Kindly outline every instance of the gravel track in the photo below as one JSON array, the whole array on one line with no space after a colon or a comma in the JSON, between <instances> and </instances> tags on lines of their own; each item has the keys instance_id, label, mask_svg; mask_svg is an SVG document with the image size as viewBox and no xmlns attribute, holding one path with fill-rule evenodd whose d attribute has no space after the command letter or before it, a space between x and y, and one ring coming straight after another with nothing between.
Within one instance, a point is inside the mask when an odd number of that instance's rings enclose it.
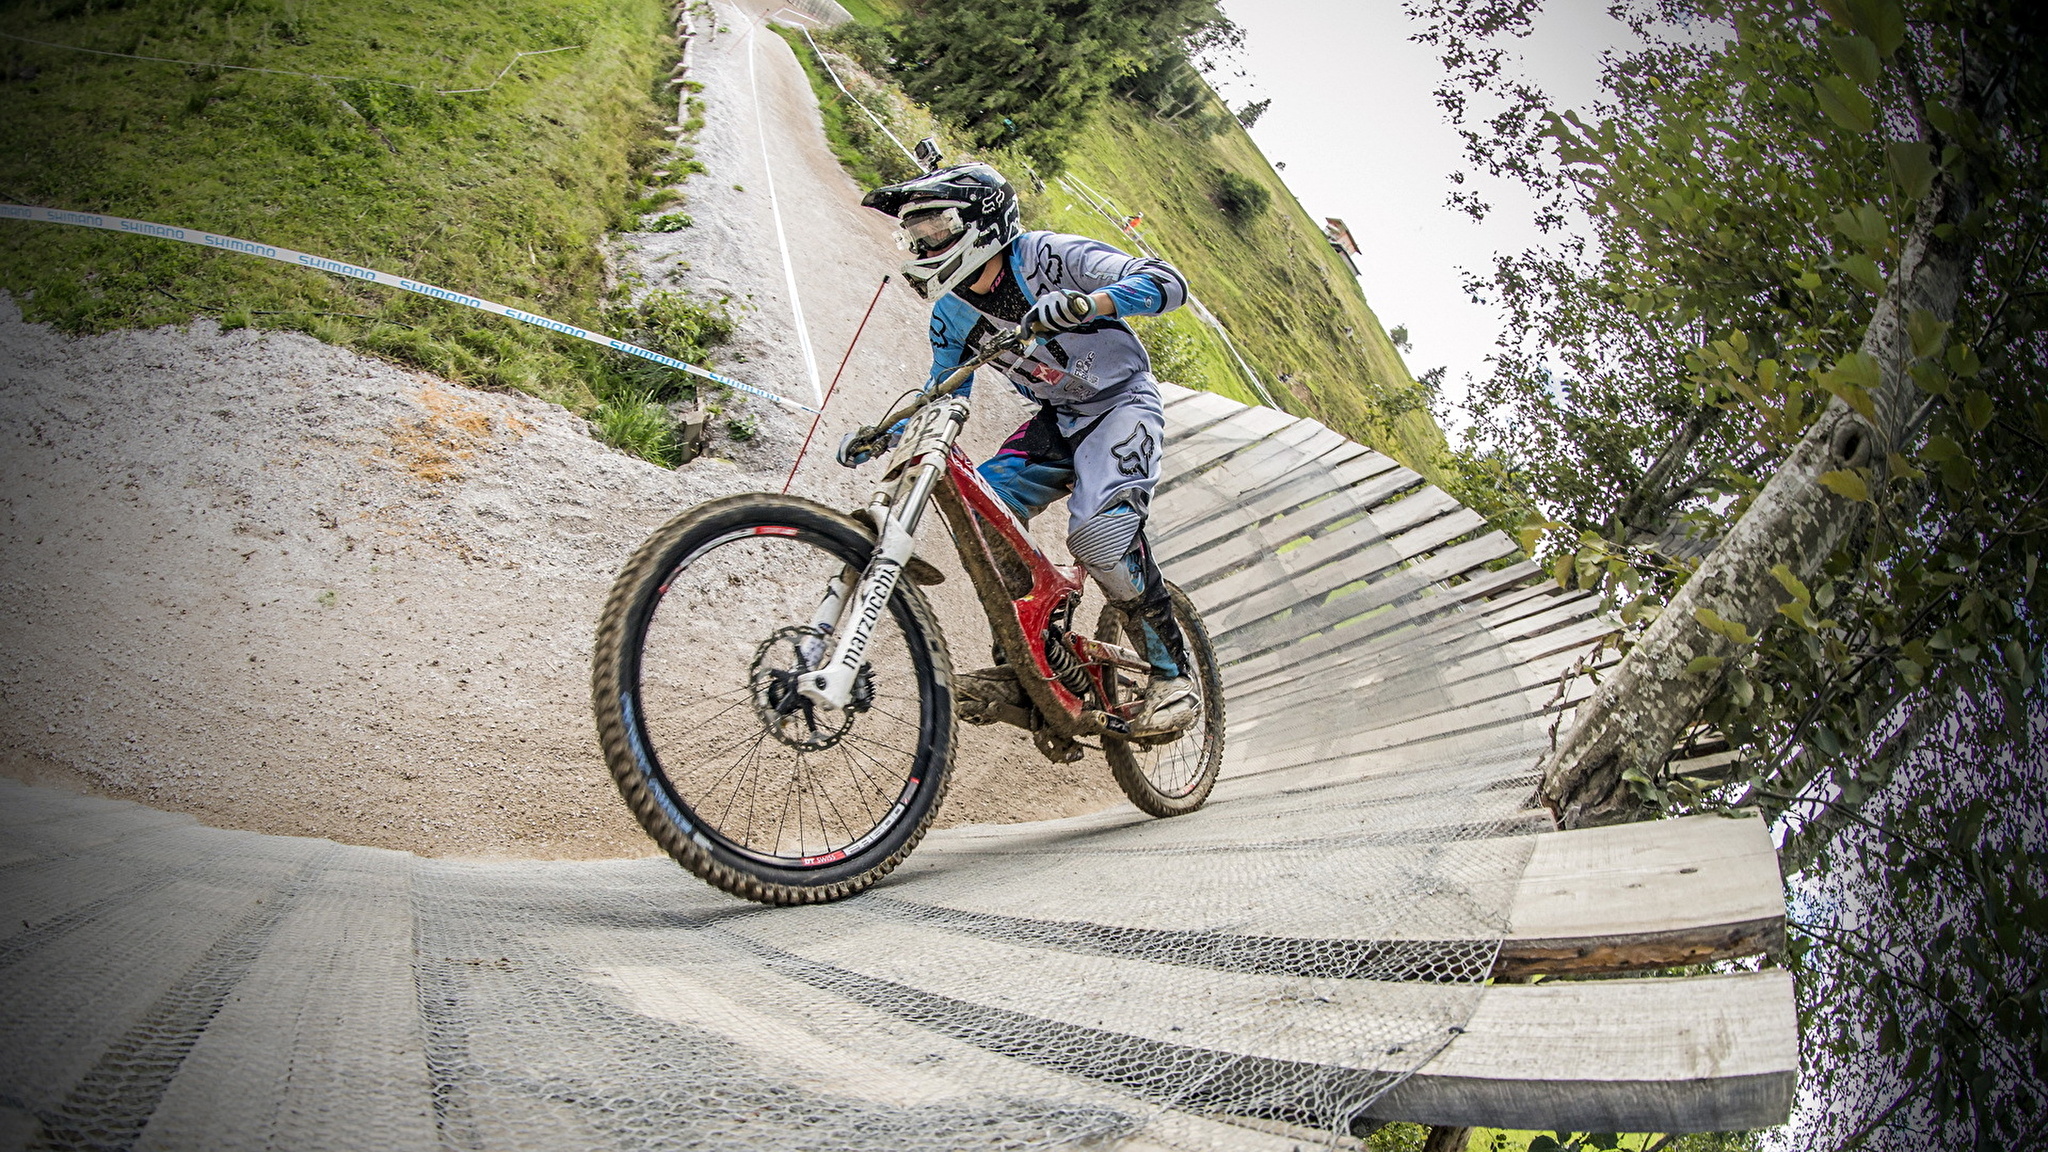
<instances>
[{"instance_id":1,"label":"gravel track","mask_svg":"<svg viewBox=\"0 0 2048 1152\"><path fill-rule=\"evenodd\" d=\"M690 504L732 492L779 489L809 420L760 401L733 405L759 417L760 435L671 473L602 447L573 414L526 396L475 391L293 334L219 331L212 322L73 340L22 322L14 303L0 296L0 597L0 772L185 811L213 825L441 854L577 858L649 854L653 847L628 816L602 766L587 710L589 634L612 575L644 534ZM824 148L810 91L787 46L728 7L696 51L709 114L698 148L710 171L687 184L695 229L625 237L613 255L641 284L731 295L741 306L739 331L718 366L741 379L808 401L768 200L760 124L820 369L829 379L881 277L898 259L883 219L858 207L859 192ZM1102 761L1050 767L1016 730L966 729L942 825L1039 819L1099 810L1121 799ZM892 283L846 373L793 490L844 508L863 502L869 476L832 467L829 447L923 376L925 305ZM931 591L959 668L981 665L988 634L942 531L933 528L921 550L954 577ZM988 388L968 446L985 452L1015 425L1021 406Z\"/></svg>"}]
</instances>

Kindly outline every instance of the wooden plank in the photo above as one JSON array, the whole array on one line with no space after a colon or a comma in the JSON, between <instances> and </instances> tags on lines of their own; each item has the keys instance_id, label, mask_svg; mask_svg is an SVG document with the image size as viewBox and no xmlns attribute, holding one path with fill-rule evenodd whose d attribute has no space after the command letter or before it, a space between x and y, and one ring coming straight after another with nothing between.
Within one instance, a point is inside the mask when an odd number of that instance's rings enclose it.
<instances>
[{"instance_id":1,"label":"wooden plank","mask_svg":"<svg viewBox=\"0 0 2048 1152\"><path fill-rule=\"evenodd\" d=\"M1531 561L1524 560L1496 571L1474 575L1467 581L1447 588L1445 592L1456 596L1461 600L1485 599L1490 603L1517 590L1529 582L1545 578L1543 569Z\"/></svg>"},{"instance_id":2,"label":"wooden plank","mask_svg":"<svg viewBox=\"0 0 2048 1152\"><path fill-rule=\"evenodd\" d=\"M947 861L915 870L912 883L892 883L879 890L895 901L1040 925L1083 923L1102 929L1223 934L1222 948L1244 957L1263 947L1277 955L1305 955L1288 941L1319 940L1334 948L1344 939L1440 942L1503 940L1503 960L1516 974L1629 970L1694 962L1702 947L1747 925L1777 925L1775 929L1747 932L1745 955L1762 950L1785 913L1773 847L1762 819L1704 816L1595 829L1438 842L1433 870L1443 875L1482 876L1526 855L1500 924L1466 916L1464 932L1445 932L1423 917L1379 907L1376 892L1337 893L1301 875L1290 860L1297 848L1346 840L1345 854L1362 876L1413 853L1416 827L1372 827L1375 801L1345 800L1345 792L1324 792L1248 806L1236 801L1232 820L1174 824L1175 853L1120 853L1124 839L1148 834L1153 825L1061 822L1058 828L1032 826L934 834L929 846ZM1258 842L1262 853L1225 899L1215 891L1194 891L1188 880L1190 856L1240 848ZM1117 860L1118 884L1106 891L1095 874L1039 855L1052 844L1074 847L1076 833L1085 826L1118 833L1101 842L1102 858ZM1535 816L1513 792L1467 809L1487 821ZM1311 890L1316 916L1289 915L1286 909ZM1276 958L1268 970L1295 971Z\"/></svg>"},{"instance_id":3,"label":"wooden plank","mask_svg":"<svg viewBox=\"0 0 2048 1152\"><path fill-rule=\"evenodd\" d=\"M1695 963L1764 951L1782 944L1784 905L1775 847L1762 818L1701 815L1540 836L1517 890L1500 971L1505 975L1550 972L1617 971Z\"/></svg>"},{"instance_id":4,"label":"wooden plank","mask_svg":"<svg viewBox=\"0 0 2048 1152\"><path fill-rule=\"evenodd\" d=\"M1615 633L1621 628L1619 622L1601 617L1568 625L1521 641L1510 642L1505 647L1508 657L1516 663L1526 663L1542 657L1565 651Z\"/></svg>"},{"instance_id":5,"label":"wooden plank","mask_svg":"<svg viewBox=\"0 0 2048 1152\"><path fill-rule=\"evenodd\" d=\"M1533 638L1575 622L1593 617L1600 609L1600 598L1597 594L1588 593L1560 598L1539 612L1502 622L1487 621L1489 629L1504 640L1520 640ZM1617 621L1612 623L1612 627L1621 627Z\"/></svg>"},{"instance_id":6,"label":"wooden plank","mask_svg":"<svg viewBox=\"0 0 2048 1152\"><path fill-rule=\"evenodd\" d=\"M147 1146L160 1148L323 1147L335 1144L334 1117L347 1117L380 1150L440 1148L413 965L415 961L409 858L401 853L355 847L293 906L184 1059L149 1121Z\"/></svg>"},{"instance_id":7,"label":"wooden plank","mask_svg":"<svg viewBox=\"0 0 2048 1152\"><path fill-rule=\"evenodd\" d=\"M1288 582L1255 594L1244 594L1212 616L1204 609L1213 639L1234 643L1231 633L1255 626L1282 610L1293 610L1285 624L1298 636L1348 620L1402 596L1424 596L1431 581L1402 571L1396 567L1435 550L1451 540L1485 526L1478 514L1454 505L1451 513L1374 547L1365 548L1324 568L1291 577ZM1370 583L1345 596L1333 595L1360 580L1385 585L1376 591Z\"/></svg>"},{"instance_id":8,"label":"wooden plank","mask_svg":"<svg viewBox=\"0 0 2048 1152\"><path fill-rule=\"evenodd\" d=\"M1376 549L1377 545L1388 544L1394 532L1427 518L1461 510L1454 500L1432 488L1394 504L1389 515L1399 527L1383 527L1377 508L1358 520L1316 536L1301 546L1272 551L1257 564L1220 578L1210 596L1236 606L1256 593L1279 587L1310 572L1370 549L1382 554L1373 557L1376 562L1362 568L1346 579L1360 579L1406 558L1398 549ZM1256 546L1256 542L1246 539L1246 551ZM1236 614L1242 618L1246 609L1238 608ZM1227 631L1227 625L1211 631ZM1198 581L1190 587L1209 583Z\"/></svg>"},{"instance_id":9,"label":"wooden plank","mask_svg":"<svg viewBox=\"0 0 2048 1152\"><path fill-rule=\"evenodd\" d=\"M1233 454L1272 435L1296 419L1271 408L1244 408L1232 413L1204 429L1198 436L1189 436L1164 455L1159 490L1168 490L1189 477Z\"/></svg>"},{"instance_id":10,"label":"wooden plank","mask_svg":"<svg viewBox=\"0 0 2048 1152\"><path fill-rule=\"evenodd\" d=\"M1278 554L1281 547L1294 541L1331 531L1331 524L1364 514L1391 496L1422 483L1420 476L1398 466L1362 483L1316 500L1294 504L1277 516L1256 522L1256 535L1239 530L1211 535L1214 546L1198 548L1175 545L1172 551L1161 550L1161 566L1171 563L1185 566L1198 563L1202 573L1212 574L1265 560ZM1189 580L1176 580L1186 586L1192 586Z\"/></svg>"},{"instance_id":11,"label":"wooden plank","mask_svg":"<svg viewBox=\"0 0 2048 1152\"><path fill-rule=\"evenodd\" d=\"M1374 1104L1372 1117L1436 1125L1548 1130L1681 1132L1745 1130L1778 1125L1788 1117L1796 1085L1798 1041L1791 975L1780 970L1676 980L1615 980L1491 986L1460 1035L1437 1057Z\"/></svg>"},{"instance_id":12,"label":"wooden plank","mask_svg":"<svg viewBox=\"0 0 2048 1152\"><path fill-rule=\"evenodd\" d=\"M1276 624L1268 633L1301 636L1409 597L1430 606L1432 611L1449 612L1457 607L1457 601L1439 581L1517 550L1515 543L1495 532L1414 561L1407 567L1381 574L1363 588L1295 610L1285 623ZM1257 630L1256 624L1242 630L1247 635ZM1235 637L1228 643L1233 646L1241 642Z\"/></svg>"},{"instance_id":13,"label":"wooden plank","mask_svg":"<svg viewBox=\"0 0 2048 1152\"><path fill-rule=\"evenodd\" d=\"M1548 611L1560 603L1591 597L1597 598L1598 593L1586 592L1571 594L1552 583L1545 581L1484 606L1482 620L1488 626L1496 629L1515 620Z\"/></svg>"},{"instance_id":14,"label":"wooden plank","mask_svg":"<svg viewBox=\"0 0 2048 1152\"><path fill-rule=\"evenodd\" d=\"M1657 1131L1755 1127L1781 1122L1789 1108L1798 1052L1789 975L1781 970L1695 979L1483 986L1313 978L1210 969L1017 943L984 934L860 916L842 906L734 921L729 928L781 956L777 970L831 982L851 997L953 1037L1008 1051L1055 1051L1066 1070L1148 1095L1205 1084L1194 1110L1227 1110L1249 1090L1271 1101L1274 1088L1307 1091L1347 1079L1330 1073L1404 1071L1422 1053L1434 1051L1415 1075L1423 1087L1386 1098L1376 1116L1432 1121ZM1445 1119L1462 1107L1470 1119ZM1132 1040L1146 1053L1134 1061Z\"/></svg>"}]
</instances>

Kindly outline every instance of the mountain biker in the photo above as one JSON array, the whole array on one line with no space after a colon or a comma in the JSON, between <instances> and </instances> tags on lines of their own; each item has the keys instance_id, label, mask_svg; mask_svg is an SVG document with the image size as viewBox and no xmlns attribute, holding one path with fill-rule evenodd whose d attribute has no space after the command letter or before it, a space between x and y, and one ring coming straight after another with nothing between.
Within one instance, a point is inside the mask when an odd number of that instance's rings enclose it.
<instances>
[{"instance_id":1,"label":"mountain biker","mask_svg":"<svg viewBox=\"0 0 2048 1152\"><path fill-rule=\"evenodd\" d=\"M994 168L974 163L935 169L915 179L874 189L862 202L899 220L898 240L911 254L901 271L914 288L933 304L930 335L935 357L927 389L995 337L1030 323L1043 338L1020 353L999 357L993 365L1039 409L978 472L1019 518L1027 521L1063 496L1068 498L1068 548L1108 597L1140 624L1145 656L1152 669L1144 710L1131 726L1136 735L1174 733L1192 727L1200 707L1180 629L1173 618L1167 589L1143 530L1164 444L1162 404L1145 348L1121 317L1161 314L1183 305L1189 295L1184 277L1164 261L1130 255L1089 237L1045 231L1022 232L1015 190Z\"/></svg>"}]
</instances>

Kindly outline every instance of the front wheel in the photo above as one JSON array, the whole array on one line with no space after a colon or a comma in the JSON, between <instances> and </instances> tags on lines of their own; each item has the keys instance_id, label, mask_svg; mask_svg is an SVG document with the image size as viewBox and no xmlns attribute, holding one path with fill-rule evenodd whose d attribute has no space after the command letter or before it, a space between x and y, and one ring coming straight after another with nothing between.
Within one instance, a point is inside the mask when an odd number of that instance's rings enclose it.
<instances>
[{"instance_id":1,"label":"front wheel","mask_svg":"<svg viewBox=\"0 0 2048 1152\"><path fill-rule=\"evenodd\" d=\"M1169 583L1172 613L1182 633L1202 706L1194 725L1167 743L1149 745L1105 735L1102 743L1117 783L1131 802L1147 814L1162 818L1194 812L1206 802L1220 770L1225 740L1222 685L1213 650L1198 611L1183 591ZM1135 621L1113 604L1104 607L1095 634L1108 640L1123 636L1132 648L1142 652L1146 646Z\"/></svg>"},{"instance_id":2,"label":"front wheel","mask_svg":"<svg viewBox=\"0 0 2048 1152\"><path fill-rule=\"evenodd\" d=\"M873 548L872 534L857 520L804 499L747 494L700 504L652 534L621 570L604 608L594 645L593 700L601 743L616 784L641 825L670 856L707 882L743 898L774 904L814 903L852 895L889 873L910 853L930 825L946 790L953 756L953 713L948 656L927 602L907 580L899 584L873 634L848 707L835 711L814 706L794 691L795 678L828 660L836 637L815 619L834 581L857 580Z\"/></svg>"}]
</instances>

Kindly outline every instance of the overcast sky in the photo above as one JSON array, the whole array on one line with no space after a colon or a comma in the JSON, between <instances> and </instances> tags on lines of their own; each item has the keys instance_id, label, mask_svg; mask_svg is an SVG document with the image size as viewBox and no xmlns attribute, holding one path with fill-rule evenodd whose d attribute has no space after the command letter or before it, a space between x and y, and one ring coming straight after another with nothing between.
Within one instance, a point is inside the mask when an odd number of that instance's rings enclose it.
<instances>
[{"instance_id":1,"label":"overcast sky","mask_svg":"<svg viewBox=\"0 0 2048 1152\"><path fill-rule=\"evenodd\" d=\"M1448 392L1462 397L1464 376L1482 375L1500 325L1491 308L1471 303L1462 287L1461 269L1484 270L1494 253L1518 251L1539 242L1528 200L1512 186L1481 185L1495 209L1481 225L1446 205L1450 173L1463 168L1461 141L1432 96L1443 72L1432 50L1409 39L1421 27L1403 14L1399 0L1225 0L1225 10L1246 32L1245 52L1237 65L1211 75L1233 107L1268 96L1273 103L1252 133L1313 218L1344 218L1365 253L1359 262L1365 295L1386 328L1406 325L1414 348L1405 358L1414 374L1448 365ZM1604 14L1608 0L1553 0L1533 35L1518 46L1529 70L1557 104L1584 109L1598 95L1599 53L1628 39L1627 29ZM1235 81L1228 73L1241 68L1250 76Z\"/></svg>"}]
</instances>

